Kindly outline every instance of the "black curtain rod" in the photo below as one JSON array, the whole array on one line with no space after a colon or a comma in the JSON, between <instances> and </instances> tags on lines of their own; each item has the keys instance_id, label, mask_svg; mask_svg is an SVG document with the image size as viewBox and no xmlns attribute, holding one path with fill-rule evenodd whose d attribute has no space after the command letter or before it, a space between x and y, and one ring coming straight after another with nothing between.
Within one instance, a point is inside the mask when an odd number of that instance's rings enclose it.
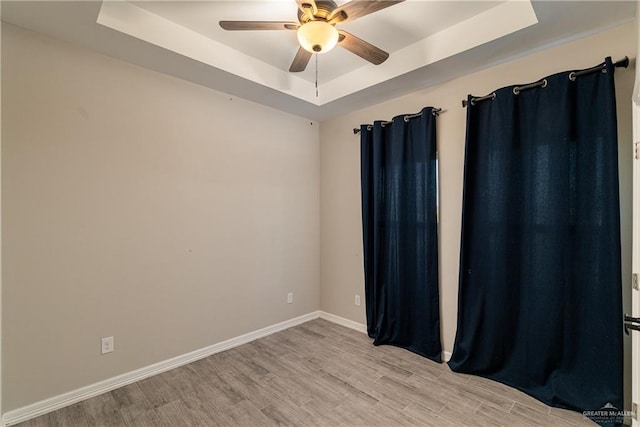
<instances>
[{"instance_id":1,"label":"black curtain rod","mask_svg":"<svg viewBox=\"0 0 640 427\"><path fill-rule=\"evenodd\" d=\"M569 79L574 82L577 76L578 77L603 70L606 66L606 64L605 64L583 70L569 73ZM513 92L516 96L523 90L525 90L537 87L547 87L547 79L543 79L537 82L521 86L516 86L513 88ZM471 97L471 104L473 105L477 102L489 99L495 99L496 95L494 91L493 93L482 97ZM627 68L629 65L629 59L627 56L611 64L615 67L620 67ZM466 99L461 102L464 109L467 105L467 101Z\"/></svg>"},{"instance_id":2,"label":"black curtain rod","mask_svg":"<svg viewBox=\"0 0 640 427\"><path fill-rule=\"evenodd\" d=\"M419 113L407 115L404 116L404 121L407 122L412 118L419 117L422 115L422 112ZM431 112L434 116L438 116L442 111L442 108L433 108ZM382 127L386 125L391 124L393 123L392 119L391 121L386 121L381 123ZM353 133L356 134L358 133L362 130L358 128L353 128ZM371 130L373 125L367 125L367 130Z\"/></svg>"}]
</instances>

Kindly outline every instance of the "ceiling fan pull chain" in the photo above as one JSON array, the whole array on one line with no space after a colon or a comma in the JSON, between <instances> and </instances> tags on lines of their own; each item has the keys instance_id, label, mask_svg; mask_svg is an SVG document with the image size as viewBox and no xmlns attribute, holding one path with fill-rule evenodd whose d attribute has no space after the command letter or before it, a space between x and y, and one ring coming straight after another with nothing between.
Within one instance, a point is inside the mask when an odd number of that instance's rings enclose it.
<instances>
[{"instance_id":1,"label":"ceiling fan pull chain","mask_svg":"<svg viewBox=\"0 0 640 427\"><path fill-rule=\"evenodd\" d=\"M318 98L318 53L313 54L315 55L315 84L316 94L316 98Z\"/></svg>"}]
</instances>

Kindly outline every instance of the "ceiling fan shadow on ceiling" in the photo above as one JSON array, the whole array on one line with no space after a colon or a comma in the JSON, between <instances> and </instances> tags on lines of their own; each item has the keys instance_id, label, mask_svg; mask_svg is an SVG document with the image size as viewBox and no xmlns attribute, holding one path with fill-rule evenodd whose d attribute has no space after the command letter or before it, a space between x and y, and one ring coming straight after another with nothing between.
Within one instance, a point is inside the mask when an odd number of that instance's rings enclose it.
<instances>
[{"instance_id":1,"label":"ceiling fan shadow on ceiling","mask_svg":"<svg viewBox=\"0 0 640 427\"><path fill-rule=\"evenodd\" d=\"M327 52L337 45L357 55L375 65L383 63L389 56L387 52L345 31L335 28L336 24L349 22L399 3L405 0L353 0L339 7L333 0L296 0L298 7L298 22L260 21L219 21L220 25L223 29L233 31L262 30L296 30L300 46L289 69L290 72L300 72L304 71L313 53L323 53Z\"/></svg>"}]
</instances>

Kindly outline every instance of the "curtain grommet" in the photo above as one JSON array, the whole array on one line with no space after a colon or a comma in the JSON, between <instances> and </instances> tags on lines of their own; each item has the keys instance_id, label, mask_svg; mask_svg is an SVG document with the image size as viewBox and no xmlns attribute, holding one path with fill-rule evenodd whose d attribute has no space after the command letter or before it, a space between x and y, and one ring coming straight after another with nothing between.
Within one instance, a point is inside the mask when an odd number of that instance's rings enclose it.
<instances>
[{"instance_id":1,"label":"curtain grommet","mask_svg":"<svg viewBox=\"0 0 640 427\"><path fill-rule=\"evenodd\" d=\"M520 88L517 86L515 86L512 91L514 95L519 95L520 91Z\"/></svg>"},{"instance_id":2,"label":"curtain grommet","mask_svg":"<svg viewBox=\"0 0 640 427\"><path fill-rule=\"evenodd\" d=\"M470 101L470 105L475 106L478 101L481 101L491 99L492 101L496 99L497 94L494 92L491 94L483 97L475 98L471 97Z\"/></svg>"},{"instance_id":3,"label":"curtain grommet","mask_svg":"<svg viewBox=\"0 0 640 427\"><path fill-rule=\"evenodd\" d=\"M576 73L574 72L570 72L568 77L570 81L575 81L576 79Z\"/></svg>"},{"instance_id":4,"label":"curtain grommet","mask_svg":"<svg viewBox=\"0 0 640 427\"><path fill-rule=\"evenodd\" d=\"M546 88L548 86L548 82L546 78L542 80L544 81L543 82L541 86L542 88Z\"/></svg>"},{"instance_id":5,"label":"curtain grommet","mask_svg":"<svg viewBox=\"0 0 640 427\"><path fill-rule=\"evenodd\" d=\"M407 123L409 122L409 118L406 114L403 118L404 122Z\"/></svg>"}]
</instances>

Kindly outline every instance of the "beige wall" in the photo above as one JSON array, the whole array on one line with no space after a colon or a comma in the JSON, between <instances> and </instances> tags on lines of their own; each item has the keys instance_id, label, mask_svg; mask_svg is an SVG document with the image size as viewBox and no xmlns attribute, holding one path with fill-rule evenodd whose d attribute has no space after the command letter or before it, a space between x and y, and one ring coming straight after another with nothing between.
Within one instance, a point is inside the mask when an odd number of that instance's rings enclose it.
<instances>
[{"instance_id":1,"label":"beige wall","mask_svg":"<svg viewBox=\"0 0 640 427\"><path fill-rule=\"evenodd\" d=\"M319 309L319 124L109 58L5 24L2 29L2 165L3 359L3 408L4 412ZM100 356L100 337L115 336L115 352ZM286 292L294 292L294 304L286 304Z\"/></svg>"},{"instance_id":2,"label":"beige wall","mask_svg":"<svg viewBox=\"0 0 640 427\"><path fill-rule=\"evenodd\" d=\"M359 307L354 306L354 294L364 295L360 192L359 139L351 130L360 124L382 119L387 120L398 114L419 112L423 106L441 107L444 111L437 121L440 180L440 273L442 338L445 352L452 352L456 328L459 250L461 215L465 127L466 117L460 101L468 94L483 95L504 86L535 81L544 76L568 69L589 67L598 64L608 55L618 60L626 55L632 57L636 52L634 24L630 24L580 40L548 49L477 73L395 99L322 123L321 130L321 309L357 322L365 323L364 303ZM625 308L629 312L631 267L630 259L631 237L631 99L634 69L617 69L616 78L618 108L622 222L623 268ZM627 370L630 365L627 357Z\"/></svg>"}]
</instances>

